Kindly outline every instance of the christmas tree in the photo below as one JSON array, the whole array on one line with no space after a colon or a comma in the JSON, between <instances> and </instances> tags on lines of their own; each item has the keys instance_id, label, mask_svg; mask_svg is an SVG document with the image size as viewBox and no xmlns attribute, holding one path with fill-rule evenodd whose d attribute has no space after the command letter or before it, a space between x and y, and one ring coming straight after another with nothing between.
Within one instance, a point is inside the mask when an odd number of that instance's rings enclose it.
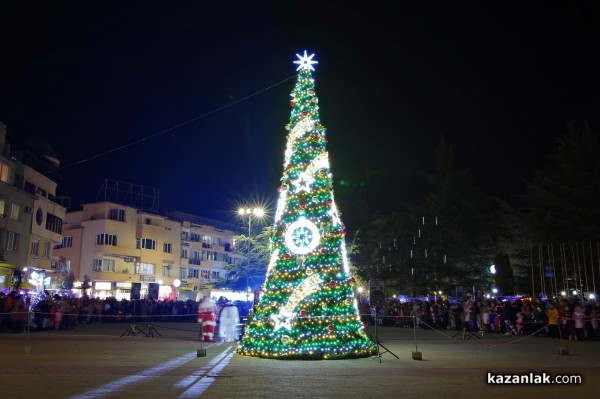
<instances>
[{"instance_id":1,"label":"christmas tree","mask_svg":"<svg viewBox=\"0 0 600 399\"><path fill-rule=\"evenodd\" d=\"M344 239L345 231L334 201L331 171L326 146L325 128L320 123L318 102L312 72L317 61L305 51L294 63L299 64L297 81L292 94L290 123L285 127L289 131L284 158L284 167L271 242L271 255L262 297L238 349L238 353L245 355L281 359L341 359L366 357L374 354L373 345L361 323L354 291L355 280L350 275Z\"/></svg>"}]
</instances>

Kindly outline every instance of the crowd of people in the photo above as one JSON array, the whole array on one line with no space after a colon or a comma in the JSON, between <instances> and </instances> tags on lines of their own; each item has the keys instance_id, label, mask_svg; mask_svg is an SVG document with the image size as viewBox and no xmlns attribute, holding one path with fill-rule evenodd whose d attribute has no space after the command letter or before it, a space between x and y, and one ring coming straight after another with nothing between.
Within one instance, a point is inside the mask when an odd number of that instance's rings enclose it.
<instances>
[{"instance_id":1,"label":"crowd of people","mask_svg":"<svg viewBox=\"0 0 600 399\"><path fill-rule=\"evenodd\" d=\"M600 301L583 301L577 298L566 298L544 301L534 298L491 299L467 297L463 302L444 300L411 300L403 302L390 298L380 306L371 306L367 300L360 301L359 308L361 319L365 324L400 327L417 327L427 329L460 330L511 335L533 335L567 339L575 341L588 340L600 341ZM0 332L43 331L53 329L74 329L78 324L158 321L169 322L197 322L201 310L199 301L155 300L150 299L131 301L112 298L101 299L85 296L78 298L39 294L35 295L22 295L12 290L8 295L0 291ZM252 310L252 302L231 302L222 297L214 301L217 323L221 310L233 304L237 307L241 323Z\"/></svg>"},{"instance_id":2,"label":"crowd of people","mask_svg":"<svg viewBox=\"0 0 600 399\"><path fill-rule=\"evenodd\" d=\"M155 300L151 299L137 300L117 300L111 297L106 299L92 298L85 296L78 298L45 294L23 295L11 290L8 294L0 292L0 332L12 332L58 330L74 329L78 324L104 323L156 322L198 322L199 303L191 300L184 301L178 300ZM215 301L217 319L220 309L232 303L222 296ZM252 306L242 303L234 303L240 310L240 315L247 315L248 309Z\"/></svg>"},{"instance_id":3,"label":"crowd of people","mask_svg":"<svg viewBox=\"0 0 600 399\"><path fill-rule=\"evenodd\" d=\"M397 300L388 300L380 307L369 306L368 300L360 303L360 311L363 321L373 324L376 322L383 326L411 327L459 330L510 335L532 335L566 339L574 341L589 340L600 341L600 301L583 301L577 298L564 298L557 300L543 300L532 298L492 299L476 299L469 297L462 302L443 300L413 300L402 303Z\"/></svg>"}]
</instances>

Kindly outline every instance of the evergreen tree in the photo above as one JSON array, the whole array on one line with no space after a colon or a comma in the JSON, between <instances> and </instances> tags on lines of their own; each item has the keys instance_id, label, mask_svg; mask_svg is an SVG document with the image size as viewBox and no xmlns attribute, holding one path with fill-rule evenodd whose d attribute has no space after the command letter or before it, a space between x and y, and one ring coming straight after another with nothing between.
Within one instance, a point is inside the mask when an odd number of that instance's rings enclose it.
<instances>
[{"instance_id":1,"label":"evergreen tree","mask_svg":"<svg viewBox=\"0 0 600 399\"><path fill-rule=\"evenodd\" d=\"M334 200L332 178L326 146L325 128L320 123L318 102L312 73L315 54L308 56L305 50L304 56L298 55L299 72L296 84L291 94L291 114L285 154L283 174L271 241L271 255L262 297L238 349L238 354L281 359L337 359L373 356L373 344L367 336L360 319L354 291L355 280L350 275L344 238L345 230Z\"/></svg>"},{"instance_id":2,"label":"evergreen tree","mask_svg":"<svg viewBox=\"0 0 600 399\"><path fill-rule=\"evenodd\" d=\"M522 197L523 203L521 216L534 242L571 242L579 240L597 240L600 236L600 228L598 222L600 215L600 163L597 156L600 151L600 136L593 133L588 125L580 128L571 122L566 133L560 138L557 152L551 159L551 164L545 169L536 171L532 182L526 182L526 194Z\"/></svg>"},{"instance_id":3,"label":"evergreen tree","mask_svg":"<svg viewBox=\"0 0 600 399\"><path fill-rule=\"evenodd\" d=\"M245 258L229 266L226 271L226 276L218 281L214 287L221 288L230 289L234 291L246 291L249 287L253 292L265 281L266 265L269 259L270 253L269 243L272 229L269 225L261 230L258 234L248 235L243 234L234 236L234 239L237 243L237 249L240 253L245 255Z\"/></svg>"},{"instance_id":4,"label":"evergreen tree","mask_svg":"<svg viewBox=\"0 0 600 399\"><path fill-rule=\"evenodd\" d=\"M491 201L472 185L469 172L465 170L455 170L453 165L454 157L452 149L442 139L436 149L434 171L424 174L431 187L431 194L425 198L424 204L412 209L415 238L415 250L416 256L415 279L430 290L462 284L480 286L487 286L491 280L488 269L492 262L489 249L493 246L491 223L494 212Z\"/></svg>"}]
</instances>

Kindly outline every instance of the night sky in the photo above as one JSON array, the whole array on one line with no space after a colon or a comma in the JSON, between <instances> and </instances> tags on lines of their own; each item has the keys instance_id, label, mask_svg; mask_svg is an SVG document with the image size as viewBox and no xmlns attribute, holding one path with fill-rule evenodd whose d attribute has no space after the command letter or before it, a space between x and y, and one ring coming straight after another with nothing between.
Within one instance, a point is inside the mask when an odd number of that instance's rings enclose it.
<instances>
[{"instance_id":1,"label":"night sky","mask_svg":"<svg viewBox=\"0 0 600 399\"><path fill-rule=\"evenodd\" d=\"M471 168L475 183L488 194L508 199L522 190L521 177L531 177L533 170L544 167L568 121L589 122L594 130L599 130L600 8L595 2L493 2L338 2L78 1L5 1L0 4L0 120L8 126L9 134L18 143L40 138L50 144L61 161L61 168L50 175L58 182L58 194L72 197L72 211L80 204L104 199L99 192L106 177L160 189L160 211L179 210L222 220L229 219L237 205L245 201L270 202L273 208L282 171L286 129L290 113L289 94L295 85L295 54L308 50L319 61L314 74L322 124L327 128L336 197L346 203L361 197L382 213L392 210L399 201L417 202L428 190L417 172L430 169L435 147L441 136L454 149L457 168Z\"/></svg>"}]
</instances>

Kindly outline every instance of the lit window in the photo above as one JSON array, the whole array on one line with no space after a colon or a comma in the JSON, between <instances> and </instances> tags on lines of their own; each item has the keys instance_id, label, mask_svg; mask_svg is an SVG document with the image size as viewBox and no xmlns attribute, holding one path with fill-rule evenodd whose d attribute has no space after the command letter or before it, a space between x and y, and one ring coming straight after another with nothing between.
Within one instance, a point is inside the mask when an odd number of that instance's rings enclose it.
<instances>
[{"instance_id":1,"label":"lit window","mask_svg":"<svg viewBox=\"0 0 600 399\"><path fill-rule=\"evenodd\" d=\"M115 265L116 263L114 259L94 259L93 264L93 271L100 272L115 272Z\"/></svg>"},{"instance_id":2,"label":"lit window","mask_svg":"<svg viewBox=\"0 0 600 399\"><path fill-rule=\"evenodd\" d=\"M11 213L10 215L11 219L15 220L19 220L20 212L20 205L13 203L11 207Z\"/></svg>"},{"instance_id":3,"label":"lit window","mask_svg":"<svg viewBox=\"0 0 600 399\"><path fill-rule=\"evenodd\" d=\"M10 175L10 165L7 164L3 162L0 162L0 180L6 183L9 183Z\"/></svg>"},{"instance_id":4,"label":"lit window","mask_svg":"<svg viewBox=\"0 0 600 399\"><path fill-rule=\"evenodd\" d=\"M135 269L135 273L137 274L144 275L154 275L155 271L155 265L150 263L136 263Z\"/></svg>"}]
</instances>

